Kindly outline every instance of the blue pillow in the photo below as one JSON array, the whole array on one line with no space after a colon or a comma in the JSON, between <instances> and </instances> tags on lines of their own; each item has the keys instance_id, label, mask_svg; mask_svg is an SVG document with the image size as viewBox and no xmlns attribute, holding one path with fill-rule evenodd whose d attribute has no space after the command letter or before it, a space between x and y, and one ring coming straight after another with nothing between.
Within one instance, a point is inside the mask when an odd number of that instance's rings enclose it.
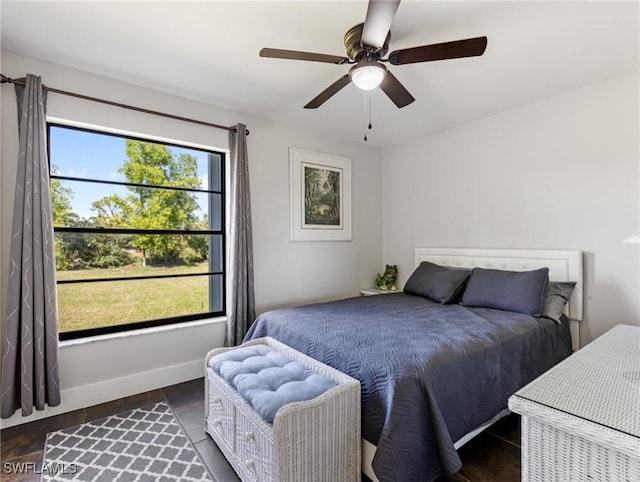
<instances>
[{"instance_id":1,"label":"blue pillow","mask_svg":"<svg viewBox=\"0 0 640 482\"><path fill-rule=\"evenodd\" d=\"M424 297L442 304L450 303L454 301L470 275L470 271L466 269L459 269L449 268L425 261L418 266L407 281L404 287L404 292Z\"/></svg>"},{"instance_id":2,"label":"blue pillow","mask_svg":"<svg viewBox=\"0 0 640 482\"><path fill-rule=\"evenodd\" d=\"M544 304L548 282L548 267L530 271L512 271L478 268L473 269L460 303L466 306L491 308L537 316L541 315Z\"/></svg>"},{"instance_id":3,"label":"blue pillow","mask_svg":"<svg viewBox=\"0 0 640 482\"><path fill-rule=\"evenodd\" d=\"M561 316L563 315L565 306L568 302L576 286L576 282L550 282L548 288L542 311L542 317L548 318L557 322L557 323L561 323Z\"/></svg>"}]
</instances>

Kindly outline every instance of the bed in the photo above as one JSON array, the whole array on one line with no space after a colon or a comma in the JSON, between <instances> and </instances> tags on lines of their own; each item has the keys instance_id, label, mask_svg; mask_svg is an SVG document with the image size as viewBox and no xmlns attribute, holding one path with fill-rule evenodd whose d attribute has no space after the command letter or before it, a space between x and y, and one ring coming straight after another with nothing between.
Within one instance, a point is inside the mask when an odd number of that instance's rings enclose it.
<instances>
[{"instance_id":1,"label":"bed","mask_svg":"<svg viewBox=\"0 0 640 482\"><path fill-rule=\"evenodd\" d=\"M534 316L492 308L464 306L458 303L444 305L423 297L402 293L380 296L358 297L273 311L260 315L251 327L244 341L268 335L359 380L362 390L363 473L376 482L431 481L443 474L456 472L462 467L457 449L489 425L508 413L507 400L517 390L569 355L578 342L576 321L582 318L582 254L577 251L417 248L415 252L415 267L425 262L453 268L483 268L522 272L548 267L548 279L554 281L574 281L576 285L560 322Z\"/></svg>"}]
</instances>

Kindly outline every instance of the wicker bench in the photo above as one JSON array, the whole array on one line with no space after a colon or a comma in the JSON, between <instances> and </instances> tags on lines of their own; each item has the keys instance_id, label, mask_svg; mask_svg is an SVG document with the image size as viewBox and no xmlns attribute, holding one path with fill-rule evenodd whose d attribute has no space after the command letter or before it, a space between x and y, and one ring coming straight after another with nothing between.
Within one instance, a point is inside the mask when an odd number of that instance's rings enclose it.
<instances>
[{"instance_id":1,"label":"wicker bench","mask_svg":"<svg viewBox=\"0 0 640 482\"><path fill-rule=\"evenodd\" d=\"M361 460L360 443L360 386L358 381L301 353L271 338L259 338L241 346L265 345L315 373L323 375L335 382L334 386L313 399L288 403L278 410L272 423L267 422L238 391L210 366L210 360L217 355L235 350L239 347L213 349L208 353L205 363L206 380L205 429L215 442L239 476L245 482L360 482L360 464Z\"/></svg>"}]
</instances>

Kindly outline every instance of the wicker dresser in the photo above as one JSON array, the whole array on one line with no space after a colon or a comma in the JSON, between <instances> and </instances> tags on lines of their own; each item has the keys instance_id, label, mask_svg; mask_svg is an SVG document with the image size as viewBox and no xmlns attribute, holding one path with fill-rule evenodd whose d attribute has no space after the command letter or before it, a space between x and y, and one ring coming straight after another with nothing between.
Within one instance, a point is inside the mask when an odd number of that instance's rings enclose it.
<instances>
[{"instance_id":1,"label":"wicker dresser","mask_svg":"<svg viewBox=\"0 0 640 482\"><path fill-rule=\"evenodd\" d=\"M209 360L214 356L236 349L236 347L214 349L207 355L205 364L206 376L205 431L211 436L240 477L245 482L360 482L361 466L360 385L358 381L301 353L271 338L261 338L244 343L243 347L263 344L319 374L329 377L336 385L315 398L286 404L278 410L272 423L267 423L237 391L209 366Z\"/></svg>"},{"instance_id":2,"label":"wicker dresser","mask_svg":"<svg viewBox=\"0 0 640 482\"><path fill-rule=\"evenodd\" d=\"M640 482L640 326L618 325L523 388L510 398L509 403L511 410L522 415L522 482L614 482Z\"/></svg>"}]
</instances>

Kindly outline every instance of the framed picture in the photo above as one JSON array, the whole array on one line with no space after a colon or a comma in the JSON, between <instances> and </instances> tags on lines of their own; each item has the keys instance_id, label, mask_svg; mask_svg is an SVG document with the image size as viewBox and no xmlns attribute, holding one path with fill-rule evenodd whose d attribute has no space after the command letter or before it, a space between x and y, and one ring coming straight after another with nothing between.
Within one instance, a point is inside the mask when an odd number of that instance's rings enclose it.
<instances>
[{"instance_id":1,"label":"framed picture","mask_svg":"<svg viewBox=\"0 0 640 482\"><path fill-rule=\"evenodd\" d=\"M351 160L347 158L303 150L291 147L289 151L290 157L290 205L291 241L351 241Z\"/></svg>"}]
</instances>

